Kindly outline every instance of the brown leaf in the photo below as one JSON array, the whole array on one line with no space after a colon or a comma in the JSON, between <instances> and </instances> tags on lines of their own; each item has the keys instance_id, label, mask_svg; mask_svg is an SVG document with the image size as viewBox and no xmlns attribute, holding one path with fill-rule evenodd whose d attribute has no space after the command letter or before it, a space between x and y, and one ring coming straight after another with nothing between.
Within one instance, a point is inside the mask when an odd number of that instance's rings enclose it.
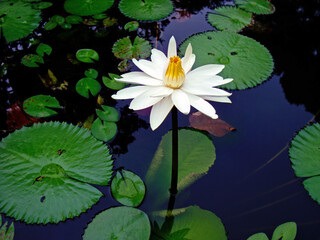
<instances>
[{"instance_id":1,"label":"brown leaf","mask_svg":"<svg viewBox=\"0 0 320 240\"><path fill-rule=\"evenodd\" d=\"M195 129L207 131L211 134L217 137L221 137L232 131L237 130L224 121L220 119L213 119L205 115L200 112L195 112L189 116L189 120L191 127L195 128Z\"/></svg>"}]
</instances>

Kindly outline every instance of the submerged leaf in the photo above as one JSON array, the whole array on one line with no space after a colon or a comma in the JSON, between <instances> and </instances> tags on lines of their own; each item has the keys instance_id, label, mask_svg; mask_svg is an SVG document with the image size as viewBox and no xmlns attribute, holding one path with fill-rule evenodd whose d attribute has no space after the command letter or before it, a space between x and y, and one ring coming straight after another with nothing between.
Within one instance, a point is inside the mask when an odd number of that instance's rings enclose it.
<instances>
[{"instance_id":1,"label":"submerged leaf","mask_svg":"<svg viewBox=\"0 0 320 240\"><path fill-rule=\"evenodd\" d=\"M95 50L91 49L81 49L76 52L76 57L79 61L87 63L91 63L95 62L93 60L99 61L99 56L97 52Z\"/></svg>"},{"instance_id":2,"label":"submerged leaf","mask_svg":"<svg viewBox=\"0 0 320 240\"><path fill-rule=\"evenodd\" d=\"M74 15L70 15L66 17L65 20L67 23L72 24L78 24L82 22L84 20L79 16Z\"/></svg>"},{"instance_id":3,"label":"submerged leaf","mask_svg":"<svg viewBox=\"0 0 320 240\"><path fill-rule=\"evenodd\" d=\"M272 5L270 1L266 0L235 0L235 4L236 4L241 8L242 8L247 11L257 14L271 14L275 11L275 7Z\"/></svg>"},{"instance_id":4,"label":"submerged leaf","mask_svg":"<svg viewBox=\"0 0 320 240\"><path fill-rule=\"evenodd\" d=\"M38 67L40 66L36 63L42 63L43 65L44 61L43 58L40 56L36 54L30 54L26 55L22 58L21 63L28 67Z\"/></svg>"},{"instance_id":5,"label":"submerged leaf","mask_svg":"<svg viewBox=\"0 0 320 240\"><path fill-rule=\"evenodd\" d=\"M83 78L77 82L76 86L76 90L78 93L80 95L84 97L89 98L89 92L94 96L96 96L99 92L101 88L100 83L94 79L90 78Z\"/></svg>"},{"instance_id":6,"label":"submerged leaf","mask_svg":"<svg viewBox=\"0 0 320 240\"><path fill-rule=\"evenodd\" d=\"M117 131L117 126L114 122L102 121L98 118L92 123L91 130L93 136L99 140L107 142L113 138L116 135Z\"/></svg>"},{"instance_id":7,"label":"submerged leaf","mask_svg":"<svg viewBox=\"0 0 320 240\"><path fill-rule=\"evenodd\" d=\"M139 22L135 21L131 21L131 22L126 23L124 27L124 29L129 31L133 31L137 30L139 26Z\"/></svg>"},{"instance_id":8,"label":"submerged leaf","mask_svg":"<svg viewBox=\"0 0 320 240\"><path fill-rule=\"evenodd\" d=\"M64 4L64 7L66 11L72 14L80 16L86 16L95 15L103 12L110 8L113 4L114 0L89 0L91 1L85 0L66 0Z\"/></svg>"},{"instance_id":9,"label":"submerged leaf","mask_svg":"<svg viewBox=\"0 0 320 240\"><path fill-rule=\"evenodd\" d=\"M61 107L57 99L54 97L47 95L36 95L25 100L23 104L23 110L29 115L33 117L48 117L56 114L58 113L50 108L59 108Z\"/></svg>"}]
</instances>

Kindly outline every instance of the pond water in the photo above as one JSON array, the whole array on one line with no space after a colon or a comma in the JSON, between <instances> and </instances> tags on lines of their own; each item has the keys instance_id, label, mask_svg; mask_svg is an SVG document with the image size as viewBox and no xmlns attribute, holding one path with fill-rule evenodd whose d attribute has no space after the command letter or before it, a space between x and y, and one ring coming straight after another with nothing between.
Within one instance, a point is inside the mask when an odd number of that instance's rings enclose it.
<instances>
[{"instance_id":1,"label":"pond water","mask_svg":"<svg viewBox=\"0 0 320 240\"><path fill-rule=\"evenodd\" d=\"M175 205L177 209L195 205L213 213L221 219L230 240L243 240L258 232L264 232L271 238L274 229L279 225L286 222L297 222L297 239L320 239L320 206L309 195L302 183L304 179L296 177L289 158L288 151L292 139L300 129L315 121L319 121L320 100L319 65L320 38L318 33L320 24L320 1L316 0L274 0L275 12L269 15L258 15L254 17L255 24L244 29L240 33L254 39L264 45L272 54L275 66L272 75L263 83L255 87L244 90L232 90L232 104L213 103L219 117L237 129L219 138L207 133L215 147L216 160L207 173L177 195ZM51 46L53 50L52 55L45 57L45 65L38 68L28 68L19 63L22 57L33 52L35 48L29 45L26 40L15 41L8 44L1 38L1 58L2 66L7 65L1 80L1 129L8 130L6 110L15 103L22 102L29 97L40 94L46 94L57 97L63 107L56 115L45 120L64 121L75 124L82 122L95 111L97 103L94 97L87 99L80 96L74 90L77 81L82 78L85 70L92 67L98 70L99 74L106 76L109 72L120 74L116 67L120 61L114 57L111 51L112 46L119 38L138 35L147 39L160 50L166 52L170 37L174 35L178 45L193 34L215 30L206 20L206 15L218 6L233 5L232 1L183 1L174 1L177 10L165 19L157 22L142 22L137 32L126 32L118 27L132 20L121 15L115 7L107 11L107 15L118 19L117 25L107 28L101 26L75 25L70 29L65 30L58 28L48 31L37 29L27 39L34 38ZM122 168L134 172L144 180L162 138L171 128L171 113L155 132L149 127L149 112L135 112L128 110L129 100L115 101L109 97L116 91L103 88L101 94L108 105L116 107L120 112L121 116L116 137L107 143L113 153L114 169ZM105 195L91 209L77 217L55 224L37 225L15 220L2 214L3 219L10 222L14 221L15 231L15 240L29 239L76 240L81 239L85 229L95 215L108 208L121 205L111 195L109 186L95 186ZM44 75L49 67L61 82L61 78L69 82L68 91L53 91L42 84L38 75ZM99 52L100 60L92 64L71 64L74 53L80 48L91 48ZM157 210L166 209L167 201L155 207L154 189L147 189L146 196L139 209L147 213ZM43 24L54 14L63 14L62 1L43 11ZM179 128L190 127L189 117L178 112ZM11 131L1 131L2 138L6 137ZM160 40L156 40L157 33Z\"/></svg>"}]
</instances>

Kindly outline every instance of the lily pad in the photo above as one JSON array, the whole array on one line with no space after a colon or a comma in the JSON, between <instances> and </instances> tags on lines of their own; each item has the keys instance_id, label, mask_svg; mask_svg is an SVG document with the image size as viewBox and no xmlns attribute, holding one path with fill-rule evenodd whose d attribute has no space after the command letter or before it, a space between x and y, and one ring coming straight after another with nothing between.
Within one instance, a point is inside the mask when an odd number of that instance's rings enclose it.
<instances>
[{"instance_id":1,"label":"lily pad","mask_svg":"<svg viewBox=\"0 0 320 240\"><path fill-rule=\"evenodd\" d=\"M178 131L179 139L178 150L179 156L178 188L179 192L189 186L208 172L209 168L214 164L215 158L215 148L210 139L204 134L197 131L186 129L182 129ZM162 139L154 156L146 175L145 182L147 186L149 196L154 197L154 204L156 205L161 203L169 197L169 190L171 179L172 150L172 143L171 130Z\"/></svg>"},{"instance_id":2,"label":"lily pad","mask_svg":"<svg viewBox=\"0 0 320 240\"><path fill-rule=\"evenodd\" d=\"M54 4L50 2L39 2L37 3L32 3L32 7L35 9L39 9L42 10L40 9L45 9L52 6Z\"/></svg>"},{"instance_id":3,"label":"lily pad","mask_svg":"<svg viewBox=\"0 0 320 240\"><path fill-rule=\"evenodd\" d=\"M111 190L113 198L117 200L120 203L126 206L135 207L139 206L143 200L145 195L145 191L146 191L144 183L139 176L130 171L122 170L121 173L119 171L113 179L111 183Z\"/></svg>"},{"instance_id":4,"label":"lily pad","mask_svg":"<svg viewBox=\"0 0 320 240\"><path fill-rule=\"evenodd\" d=\"M252 14L236 7L228 6L224 7L221 7L214 9L216 13L208 13L207 16L207 21L213 26L220 30L225 30L233 32L237 32L239 31L246 26L250 24L252 16Z\"/></svg>"},{"instance_id":5,"label":"lily pad","mask_svg":"<svg viewBox=\"0 0 320 240\"><path fill-rule=\"evenodd\" d=\"M2 218L0 214L0 239L3 240L13 240L14 236L14 223L12 222L8 228L7 225L9 223L5 222L2 226Z\"/></svg>"},{"instance_id":6,"label":"lily pad","mask_svg":"<svg viewBox=\"0 0 320 240\"><path fill-rule=\"evenodd\" d=\"M85 74L85 76L89 78L96 79L98 76L98 71L94 69L90 68L91 69L86 70L84 74Z\"/></svg>"},{"instance_id":7,"label":"lily pad","mask_svg":"<svg viewBox=\"0 0 320 240\"><path fill-rule=\"evenodd\" d=\"M269 239L265 233L257 233L253 235L248 238L247 240L269 240Z\"/></svg>"},{"instance_id":8,"label":"lily pad","mask_svg":"<svg viewBox=\"0 0 320 240\"><path fill-rule=\"evenodd\" d=\"M266 0L235 0L235 4L239 6L241 8L247 11L257 14L271 14L275 11L275 7L274 6L270 1Z\"/></svg>"},{"instance_id":9,"label":"lily pad","mask_svg":"<svg viewBox=\"0 0 320 240\"><path fill-rule=\"evenodd\" d=\"M297 224L294 222L289 222L282 224L277 227L274 231L271 240L294 240L296 236L297 232Z\"/></svg>"},{"instance_id":10,"label":"lily pad","mask_svg":"<svg viewBox=\"0 0 320 240\"><path fill-rule=\"evenodd\" d=\"M23 104L23 110L29 115L33 117L48 117L57 114L57 112L50 108L59 108L61 107L57 99L54 97L47 95L36 95L25 100Z\"/></svg>"},{"instance_id":11,"label":"lily pad","mask_svg":"<svg viewBox=\"0 0 320 240\"><path fill-rule=\"evenodd\" d=\"M36 28L38 27L41 20L41 11L33 8L31 4L18 0L0 0L0 37L4 37L7 42L11 42L27 36Z\"/></svg>"},{"instance_id":12,"label":"lily pad","mask_svg":"<svg viewBox=\"0 0 320 240\"><path fill-rule=\"evenodd\" d=\"M87 63L94 63L93 59L94 60L97 61L99 60L99 56L97 52L95 50L91 49L81 49L76 52L76 57L79 61Z\"/></svg>"},{"instance_id":13,"label":"lily pad","mask_svg":"<svg viewBox=\"0 0 320 240\"><path fill-rule=\"evenodd\" d=\"M220 87L231 90L238 89L244 89L256 86L266 80L271 75L274 66L272 57L268 50L262 45L253 39L236 33L226 32L216 32L210 31L203 33L194 35L184 41L179 48L180 52L185 52L188 44L192 43L193 51L197 59L194 65L194 68L208 64L222 64L226 66L219 75L225 78L232 78L235 79L231 82Z\"/></svg>"},{"instance_id":14,"label":"lily pad","mask_svg":"<svg viewBox=\"0 0 320 240\"><path fill-rule=\"evenodd\" d=\"M31 127L24 127L11 134L0 142L0 211L13 218L29 223L55 223L77 216L88 209L99 200L102 194L99 190L88 184L107 185L112 174L112 161L107 147L93 137L88 130L70 124L57 122L46 122L42 124L35 124Z\"/></svg>"},{"instance_id":15,"label":"lily pad","mask_svg":"<svg viewBox=\"0 0 320 240\"><path fill-rule=\"evenodd\" d=\"M119 121L120 117L119 112L114 108L109 106L103 105L101 106L103 110L97 109L96 108L96 112L99 118L104 121L115 122Z\"/></svg>"},{"instance_id":16,"label":"lily pad","mask_svg":"<svg viewBox=\"0 0 320 240\"><path fill-rule=\"evenodd\" d=\"M164 18L171 14L173 11L173 5L171 1L169 0L121 0L119 4L119 8L122 13L126 16L137 20L152 21L159 20Z\"/></svg>"},{"instance_id":17,"label":"lily pad","mask_svg":"<svg viewBox=\"0 0 320 240\"><path fill-rule=\"evenodd\" d=\"M312 198L320 204L320 147L320 123L315 123L315 124L308 126L301 130L299 132L294 138L291 142L291 146L289 150L290 159L292 163L293 168L297 177L309 177L305 180L303 182L305 188L309 193Z\"/></svg>"},{"instance_id":18,"label":"lily pad","mask_svg":"<svg viewBox=\"0 0 320 240\"><path fill-rule=\"evenodd\" d=\"M121 77L120 75L109 73L109 78L104 76L102 78L104 85L109 88L113 90L119 90L125 87L126 85L126 83L119 82L114 79L120 79Z\"/></svg>"},{"instance_id":19,"label":"lily pad","mask_svg":"<svg viewBox=\"0 0 320 240\"><path fill-rule=\"evenodd\" d=\"M92 221L85 230L83 237L84 240L109 240L113 239L122 240L149 240L151 230L150 229L150 223L148 217L145 213L138 209L130 207L115 207L106 210L98 214Z\"/></svg>"},{"instance_id":20,"label":"lily pad","mask_svg":"<svg viewBox=\"0 0 320 240\"><path fill-rule=\"evenodd\" d=\"M66 22L70 24L78 24L82 22L83 20L80 16L72 15L68 16L65 18L65 20Z\"/></svg>"},{"instance_id":21,"label":"lily pad","mask_svg":"<svg viewBox=\"0 0 320 240\"><path fill-rule=\"evenodd\" d=\"M72 14L80 16L86 16L95 15L103 12L110 8L113 4L114 0L89 0L91 1L85 0L66 0L64 4L64 7L66 11Z\"/></svg>"},{"instance_id":22,"label":"lily pad","mask_svg":"<svg viewBox=\"0 0 320 240\"><path fill-rule=\"evenodd\" d=\"M116 135L117 131L117 126L114 122L102 121L98 118L92 123L91 130L93 136L97 139L106 142L110 140Z\"/></svg>"},{"instance_id":23,"label":"lily pad","mask_svg":"<svg viewBox=\"0 0 320 240\"><path fill-rule=\"evenodd\" d=\"M42 57L44 56L44 54L50 55L52 51L52 50L51 46L50 46L46 44L42 43L37 47L36 52L37 54Z\"/></svg>"},{"instance_id":24,"label":"lily pad","mask_svg":"<svg viewBox=\"0 0 320 240\"><path fill-rule=\"evenodd\" d=\"M138 37L135 38L133 44L132 44L130 39L129 37L125 37L125 38L120 39L113 45L112 52L114 53L115 57L122 59L127 59L127 60L135 58L138 59L142 58L143 59L149 57L151 54L151 44L146 40L142 38Z\"/></svg>"},{"instance_id":25,"label":"lily pad","mask_svg":"<svg viewBox=\"0 0 320 240\"><path fill-rule=\"evenodd\" d=\"M78 93L80 95L84 97L89 98L89 92L94 96L96 96L99 92L101 88L100 83L94 79L90 78L83 78L77 82L76 86L76 90Z\"/></svg>"},{"instance_id":26,"label":"lily pad","mask_svg":"<svg viewBox=\"0 0 320 240\"><path fill-rule=\"evenodd\" d=\"M124 29L129 31L133 31L137 30L139 26L139 22L135 21L131 21L131 22L126 23L124 27Z\"/></svg>"},{"instance_id":27,"label":"lily pad","mask_svg":"<svg viewBox=\"0 0 320 240\"><path fill-rule=\"evenodd\" d=\"M44 62L43 58L40 56L36 54L27 54L29 55L25 55L21 60L21 63L26 66L29 67L39 67L38 63L39 63L43 64Z\"/></svg>"}]
</instances>

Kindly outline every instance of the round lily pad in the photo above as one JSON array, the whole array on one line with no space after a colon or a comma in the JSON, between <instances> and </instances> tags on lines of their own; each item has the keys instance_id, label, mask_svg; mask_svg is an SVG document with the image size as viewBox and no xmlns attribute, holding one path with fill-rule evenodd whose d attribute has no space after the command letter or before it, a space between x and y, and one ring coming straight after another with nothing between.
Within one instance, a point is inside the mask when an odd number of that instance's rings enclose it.
<instances>
[{"instance_id":1,"label":"round lily pad","mask_svg":"<svg viewBox=\"0 0 320 240\"><path fill-rule=\"evenodd\" d=\"M145 191L146 191L144 183L139 176L129 171L124 170L120 172L117 172L116 176L114 177L111 183L111 188L112 196L120 203L124 205L132 207L136 207L140 205L143 200L145 196Z\"/></svg>"},{"instance_id":2,"label":"round lily pad","mask_svg":"<svg viewBox=\"0 0 320 240\"><path fill-rule=\"evenodd\" d=\"M113 239L122 240L148 240L150 236L151 229L150 224L148 217L145 213L138 209L130 207L115 207L106 210L98 214L92 221L85 230L83 237L84 240L109 240Z\"/></svg>"},{"instance_id":3,"label":"round lily pad","mask_svg":"<svg viewBox=\"0 0 320 240\"><path fill-rule=\"evenodd\" d=\"M29 223L54 223L74 217L85 211L98 201L103 194L90 184L107 185L112 174L112 161L107 147L93 137L88 130L70 124L57 122L47 122L42 124L35 124L31 127L24 127L11 134L0 142L0 211L13 218Z\"/></svg>"},{"instance_id":4,"label":"round lily pad","mask_svg":"<svg viewBox=\"0 0 320 240\"><path fill-rule=\"evenodd\" d=\"M138 20L153 21L162 19L166 17L172 13L173 11L173 5L171 1L169 0L121 0L119 4L119 8L120 10L125 16Z\"/></svg>"},{"instance_id":5,"label":"round lily pad","mask_svg":"<svg viewBox=\"0 0 320 240\"><path fill-rule=\"evenodd\" d=\"M126 85L126 83L119 82L114 79L120 79L121 77L120 75L109 73L109 78L104 76L102 78L104 85L109 88L115 90L119 90L125 87Z\"/></svg>"},{"instance_id":6,"label":"round lily pad","mask_svg":"<svg viewBox=\"0 0 320 240\"><path fill-rule=\"evenodd\" d=\"M149 57L151 53L151 44L146 40L142 38L138 37L135 38L133 44L132 44L130 39L129 37L125 37L125 38L120 39L113 45L112 52L114 53L115 57L122 59L131 59L135 58L138 59L142 58L143 59Z\"/></svg>"},{"instance_id":7,"label":"round lily pad","mask_svg":"<svg viewBox=\"0 0 320 240\"><path fill-rule=\"evenodd\" d=\"M33 8L31 4L22 2L24 1L10 0L6 1L2 0L0 2L0 37L4 36L7 42L14 41L27 36L36 28L38 27L41 20L41 11Z\"/></svg>"},{"instance_id":8,"label":"round lily pad","mask_svg":"<svg viewBox=\"0 0 320 240\"><path fill-rule=\"evenodd\" d=\"M248 238L247 240L269 240L269 239L265 233L257 233L253 235Z\"/></svg>"},{"instance_id":9,"label":"round lily pad","mask_svg":"<svg viewBox=\"0 0 320 240\"><path fill-rule=\"evenodd\" d=\"M235 4L239 6L241 8L247 11L257 14L271 14L275 11L275 7L274 6L270 1L266 0L235 0Z\"/></svg>"},{"instance_id":10,"label":"round lily pad","mask_svg":"<svg viewBox=\"0 0 320 240\"><path fill-rule=\"evenodd\" d=\"M99 56L97 52L95 50L91 49L81 49L76 52L76 57L79 61L87 63L94 63L93 59L94 60L98 61L99 60Z\"/></svg>"},{"instance_id":11,"label":"round lily pad","mask_svg":"<svg viewBox=\"0 0 320 240\"><path fill-rule=\"evenodd\" d=\"M25 100L23 104L23 110L29 115L33 117L48 117L57 114L57 112L50 108L59 108L61 107L57 99L54 97L47 95L36 95Z\"/></svg>"},{"instance_id":12,"label":"round lily pad","mask_svg":"<svg viewBox=\"0 0 320 240\"><path fill-rule=\"evenodd\" d=\"M36 52L37 54L42 57L46 54L49 55L51 54L52 50L51 46L50 46L46 44L42 43L37 47Z\"/></svg>"},{"instance_id":13,"label":"round lily pad","mask_svg":"<svg viewBox=\"0 0 320 240\"><path fill-rule=\"evenodd\" d=\"M194 65L194 68L208 64L222 64L226 66L219 75L225 78L233 78L233 81L220 87L231 90L238 89L244 89L256 86L266 80L271 74L274 66L272 57L268 50L262 45L253 39L236 33L226 32L216 32L210 31L203 33L194 35L184 41L179 48L180 52L185 52L186 49L189 43L192 43L193 51L197 59Z\"/></svg>"},{"instance_id":14,"label":"round lily pad","mask_svg":"<svg viewBox=\"0 0 320 240\"><path fill-rule=\"evenodd\" d=\"M117 131L117 125L113 122L105 121L101 121L98 117L93 123L91 127L91 131L93 136L97 139L106 142L110 140L116 135Z\"/></svg>"},{"instance_id":15,"label":"round lily pad","mask_svg":"<svg viewBox=\"0 0 320 240\"><path fill-rule=\"evenodd\" d=\"M208 13L207 16L207 21L213 26L220 30L225 30L233 32L237 32L239 31L246 26L250 24L252 16L252 14L236 7L228 6L224 7L221 7L214 9L216 13Z\"/></svg>"},{"instance_id":16,"label":"round lily pad","mask_svg":"<svg viewBox=\"0 0 320 240\"><path fill-rule=\"evenodd\" d=\"M112 107L104 105L101 106L103 110L97 109L96 108L96 112L99 118L104 121L115 122L119 121L120 116L118 110Z\"/></svg>"},{"instance_id":17,"label":"round lily pad","mask_svg":"<svg viewBox=\"0 0 320 240\"><path fill-rule=\"evenodd\" d=\"M129 31L133 31L137 30L139 26L139 22L135 21L131 21L131 22L126 23L124 27L124 29Z\"/></svg>"},{"instance_id":18,"label":"round lily pad","mask_svg":"<svg viewBox=\"0 0 320 240\"><path fill-rule=\"evenodd\" d=\"M91 69L86 70L84 74L85 74L85 76L89 78L96 79L98 76L98 71L94 69L90 68Z\"/></svg>"},{"instance_id":19,"label":"round lily pad","mask_svg":"<svg viewBox=\"0 0 320 240\"><path fill-rule=\"evenodd\" d=\"M89 92L94 96L96 96L99 92L101 88L100 83L96 80L92 78L83 78L77 82L76 86L76 90L78 93L79 94L84 97L89 98Z\"/></svg>"},{"instance_id":20,"label":"round lily pad","mask_svg":"<svg viewBox=\"0 0 320 240\"><path fill-rule=\"evenodd\" d=\"M80 16L88 16L98 14L105 11L110 8L113 4L114 0L66 0L64 4L64 7L66 11L72 14Z\"/></svg>"},{"instance_id":21,"label":"round lily pad","mask_svg":"<svg viewBox=\"0 0 320 240\"><path fill-rule=\"evenodd\" d=\"M38 63L42 63L43 65L44 61L43 58L40 56L36 54L27 54L29 55L25 55L21 60L21 63L26 66L29 67L39 67Z\"/></svg>"},{"instance_id":22,"label":"round lily pad","mask_svg":"<svg viewBox=\"0 0 320 240\"><path fill-rule=\"evenodd\" d=\"M299 132L294 138L291 142L291 146L289 150L290 159L292 163L293 168L297 177L310 177L303 182L305 188L309 193L312 198L320 204L320 176L319 178L320 170L320 123L315 123L315 124L308 126L301 130Z\"/></svg>"}]
</instances>

